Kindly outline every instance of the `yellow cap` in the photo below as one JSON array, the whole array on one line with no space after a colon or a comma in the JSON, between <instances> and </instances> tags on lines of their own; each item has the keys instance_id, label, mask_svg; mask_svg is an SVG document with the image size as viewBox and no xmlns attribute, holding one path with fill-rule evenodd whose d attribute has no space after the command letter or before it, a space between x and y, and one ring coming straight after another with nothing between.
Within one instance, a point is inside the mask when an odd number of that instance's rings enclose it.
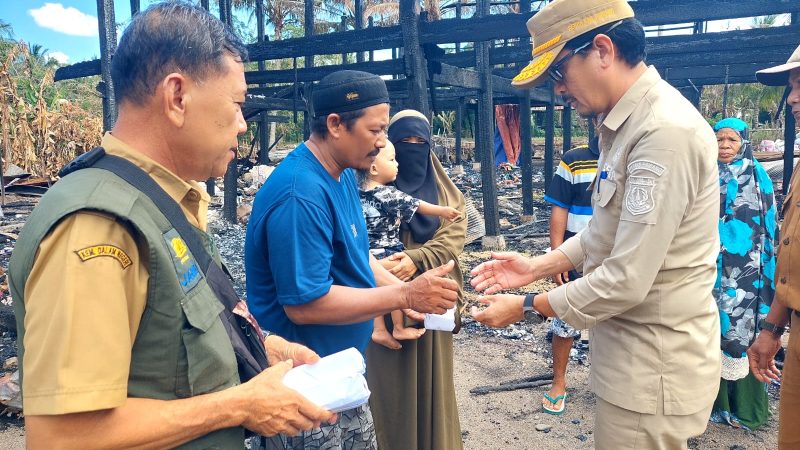
<instances>
[{"instance_id":1,"label":"yellow cap","mask_svg":"<svg viewBox=\"0 0 800 450\"><path fill-rule=\"evenodd\" d=\"M534 15L526 24L533 41L532 61L512 81L512 85L519 88L531 88L541 83L547 70L552 64L557 56L569 41L585 33L611 23L633 17L634 12L626 0L556 0L551 3Z\"/></svg>"},{"instance_id":2,"label":"yellow cap","mask_svg":"<svg viewBox=\"0 0 800 450\"><path fill-rule=\"evenodd\" d=\"M787 85L790 71L796 68L800 68L800 45L797 48L785 64L757 71L756 76L758 81L763 84L773 86L782 86Z\"/></svg>"}]
</instances>

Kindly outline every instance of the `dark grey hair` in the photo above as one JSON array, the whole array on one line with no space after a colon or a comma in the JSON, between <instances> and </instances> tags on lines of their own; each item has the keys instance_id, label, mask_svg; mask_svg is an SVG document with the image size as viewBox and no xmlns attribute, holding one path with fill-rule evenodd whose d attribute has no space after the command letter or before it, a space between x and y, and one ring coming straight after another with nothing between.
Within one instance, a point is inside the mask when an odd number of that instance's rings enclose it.
<instances>
[{"instance_id":1,"label":"dark grey hair","mask_svg":"<svg viewBox=\"0 0 800 450\"><path fill-rule=\"evenodd\" d=\"M224 24L205 10L184 1L175 0L155 4L135 15L121 37L119 45L112 59L111 74L115 90L115 98L118 103L128 101L141 105L146 99L154 94L157 84L170 72L179 72L198 80L224 71L224 57L229 54L239 61L247 59L247 51L241 40Z\"/></svg>"}]
</instances>

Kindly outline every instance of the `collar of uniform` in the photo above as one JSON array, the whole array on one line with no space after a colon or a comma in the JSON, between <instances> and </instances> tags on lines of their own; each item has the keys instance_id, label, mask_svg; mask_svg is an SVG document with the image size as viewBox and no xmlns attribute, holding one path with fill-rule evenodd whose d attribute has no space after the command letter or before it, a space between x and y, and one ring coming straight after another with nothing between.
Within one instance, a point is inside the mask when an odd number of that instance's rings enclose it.
<instances>
[{"instance_id":1,"label":"collar of uniform","mask_svg":"<svg viewBox=\"0 0 800 450\"><path fill-rule=\"evenodd\" d=\"M197 182L184 180L160 164L128 145L108 132L102 138L101 145L108 154L125 158L149 174L170 197L180 204L189 215L190 221L196 226L203 230L208 226L206 218L210 197Z\"/></svg>"},{"instance_id":2,"label":"collar of uniform","mask_svg":"<svg viewBox=\"0 0 800 450\"><path fill-rule=\"evenodd\" d=\"M613 131L617 131L620 126L630 117L635 108L650 89L662 79L655 68L650 65L640 77L626 92L612 109L603 122L603 126Z\"/></svg>"}]
</instances>

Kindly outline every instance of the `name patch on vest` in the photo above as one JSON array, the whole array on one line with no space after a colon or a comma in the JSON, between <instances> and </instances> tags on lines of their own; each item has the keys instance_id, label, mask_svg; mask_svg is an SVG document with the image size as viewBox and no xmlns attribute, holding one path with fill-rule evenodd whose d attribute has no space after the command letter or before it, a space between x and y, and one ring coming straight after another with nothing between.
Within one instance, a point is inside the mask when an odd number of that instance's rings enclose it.
<instances>
[{"instance_id":1,"label":"name patch on vest","mask_svg":"<svg viewBox=\"0 0 800 450\"><path fill-rule=\"evenodd\" d=\"M200 270L195 260L189 251L188 247L174 228L163 235L164 240L170 252L179 282L180 286L184 293L188 293L191 290L199 283L201 276Z\"/></svg>"},{"instance_id":2,"label":"name patch on vest","mask_svg":"<svg viewBox=\"0 0 800 450\"><path fill-rule=\"evenodd\" d=\"M74 251L83 262L99 257L110 257L116 259L121 265L123 270L130 266L132 262L130 258L125 251L114 245L95 245L80 250Z\"/></svg>"}]
</instances>

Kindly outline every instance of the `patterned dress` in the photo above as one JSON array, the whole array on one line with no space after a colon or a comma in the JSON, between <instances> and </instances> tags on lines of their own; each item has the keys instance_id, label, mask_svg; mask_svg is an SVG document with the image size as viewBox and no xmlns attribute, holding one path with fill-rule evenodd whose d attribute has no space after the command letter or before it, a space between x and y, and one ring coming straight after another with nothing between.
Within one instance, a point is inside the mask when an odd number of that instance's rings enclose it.
<instances>
[{"instance_id":1,"label":"patterned dress","mask_svg":"<svg viewBox=\"0 0 800 450\"><path fill-rule=\"evenodd\" d=\"M360 189L360 198L366 222L370 245L370 252L379 259L389 256L393 253L401 251L405 248L400 239L400 223L410 221L419 207L420 200L403 192L392 186L380 185L373 189L367 190Z\"/></svg>"},{"instance_id":2,"label":"patterned dress","mask_svg":"<svg viewBox=\"0 0 800 450\"><path fill-rule=\"evenodd\" d=\"M757 381L749 371L746 351L757 335L758 325L767 315L774 295L776 220L776 210L772 183L767 173L754 157L749 143L743 139L742 147L731 163L718 163L720 178L720 213L719 230L721 247L717 262L717 278L713 292L720 313L722 364L723 368L720 389L712 415L712 421L755 429L764 424L769 418L768 401L765 384ZM742 136L743 130L733 129Z\"/></svg>"}]
</instances>

